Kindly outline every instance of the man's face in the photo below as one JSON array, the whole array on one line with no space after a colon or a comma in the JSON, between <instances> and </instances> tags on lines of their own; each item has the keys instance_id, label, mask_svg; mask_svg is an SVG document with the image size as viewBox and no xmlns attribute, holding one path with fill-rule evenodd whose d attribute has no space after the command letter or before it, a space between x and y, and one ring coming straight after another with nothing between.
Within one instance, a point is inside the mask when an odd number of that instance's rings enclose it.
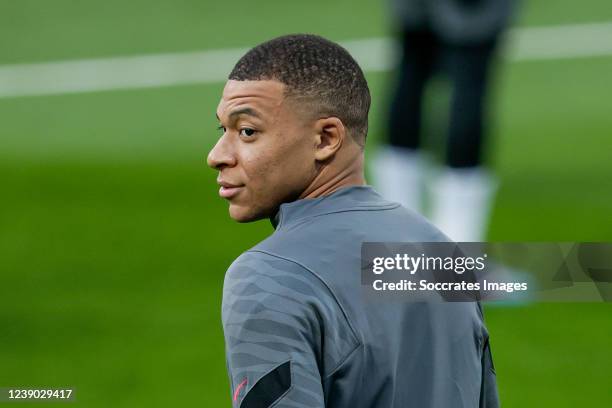
<instances>
[{"instance_id":1,"label":"man's face","mask_svg":"<svg viewBox=\"0 0 612 408\"><path fill-rule=\"evenodd\" d=\"M207 161L209 166L219 171L218 181L221 186L218 194L229 201L229 214L235 221L246 222L271 216L281 203L296 200L315 177L316 171L314 155L315 147L315 135L313 121L297 109L295 101L284 98L285 85L275 80L247 81L239 81L229 80L224 89L222 97L217 109L217 114L223 134L209 154Z\"/></svg>"}]
</instances>

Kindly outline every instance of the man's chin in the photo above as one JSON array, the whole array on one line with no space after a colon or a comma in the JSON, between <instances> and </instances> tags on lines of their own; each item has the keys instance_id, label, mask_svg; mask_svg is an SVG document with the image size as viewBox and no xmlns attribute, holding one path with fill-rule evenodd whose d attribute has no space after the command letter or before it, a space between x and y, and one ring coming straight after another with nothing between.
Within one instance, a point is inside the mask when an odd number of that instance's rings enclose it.
<instances>
[{"instance_id":1,"label":"man's chin","mask_svg":"<svg viewBox=\"0 0 612 408\"><path fill-rule=\"evenodd\" d=\"M260 220L267 217L266 213L254 211L252 209L241 206L235 205L230 203L229 210L229 214L232 219L240 223L246 223L255 221Z\"/></svg>"}]
</instances>

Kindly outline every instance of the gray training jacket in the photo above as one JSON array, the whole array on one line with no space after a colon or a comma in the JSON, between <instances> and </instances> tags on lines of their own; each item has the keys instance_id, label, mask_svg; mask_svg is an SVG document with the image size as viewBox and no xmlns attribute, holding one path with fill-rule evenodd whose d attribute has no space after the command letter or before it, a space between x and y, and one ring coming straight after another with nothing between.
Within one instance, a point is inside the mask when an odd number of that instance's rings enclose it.
<instances>
[{"instance_id":1,"label":"gray training jacket","mask_svg":"<svg viewBox=\"0 0 612 408\"><path fill-rule=\"evenodd\" d=\"M361 295L361 243L365 241L422 242L449 241L446 237L421 216L383 198L369 186L354 186L341 189L327 196L283 204L272 222L276 230L271 236L237 258L226 273L223 294L222 317L233 406L242 408L363 407L468 408L498 406L496 382L487 333L480 305L474 302L436 303L368 302Z\"/></svg>"}]
</instances>

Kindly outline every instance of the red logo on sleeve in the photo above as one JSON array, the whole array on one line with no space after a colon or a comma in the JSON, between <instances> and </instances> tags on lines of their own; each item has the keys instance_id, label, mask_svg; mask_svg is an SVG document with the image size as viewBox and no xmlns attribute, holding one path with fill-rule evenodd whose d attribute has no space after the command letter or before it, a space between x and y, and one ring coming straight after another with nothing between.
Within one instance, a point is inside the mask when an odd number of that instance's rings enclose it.
<instances>
[{"instance_id":1,"label":"red logo on sleeve","mask_svg":"<svg viewBox=\"0 0 612 408\"><path fill-rule=\"evenodd\" d=\"M237 402L238 398L240 395L241 390L247 385L248 379L245 377L239 384L236 388L233 395L233 402Z\"/></svg>"}]
</instances>

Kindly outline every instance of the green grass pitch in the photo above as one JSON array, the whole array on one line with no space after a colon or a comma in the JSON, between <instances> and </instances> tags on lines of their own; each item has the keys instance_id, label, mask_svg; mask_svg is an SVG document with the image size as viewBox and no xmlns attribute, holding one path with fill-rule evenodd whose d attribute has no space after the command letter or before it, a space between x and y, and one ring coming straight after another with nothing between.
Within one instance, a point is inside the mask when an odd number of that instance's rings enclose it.
<instances>
[{"instance_id":1,"label":"green grass pitch","mask_svg":"<svg viewBox=\"0 0 612 408\"><path fill-rule=\"evenodd\" d=\"M226 204L217 197L216 174L205 166L205 157L217 137L214 113L223 83L153 89L0 99L0 386L75 387L78 407L230 406L220 319L220 299L224 271L236 256L273 231L267 221L240 226L227 218ZM503 65L497 75L494 137L490 146L493 167L503 180L492 218L491 241L612 241L612 121L610 99L612 55L593 58L523 62ZM388 34L383 3L366 1L250 2L239 0L229 3L190 1L75 2L67 0L49 2L0 0L0 64L243 46L290 32L314 32L339 40ZM612 406L610 382L612 323L611 304L547 304L486 308L502 403L507 407L541 407ZM607 0L591 0L586 2L533 0L525 3L517 22L523 26L612 21L612 8ZM374 100L368 148L372 152L380 139L388 74L367 74Z\"/></svg>"}]
</instances>

